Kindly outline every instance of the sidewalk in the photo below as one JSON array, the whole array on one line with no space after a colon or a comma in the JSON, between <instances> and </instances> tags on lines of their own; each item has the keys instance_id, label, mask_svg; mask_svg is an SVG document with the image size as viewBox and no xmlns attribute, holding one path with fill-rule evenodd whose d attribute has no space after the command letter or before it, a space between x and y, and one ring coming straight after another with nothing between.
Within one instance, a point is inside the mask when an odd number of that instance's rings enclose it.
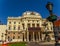
<instances>
[{"instance_id":1,"label":"sidewalk","mask_svg":"<svg viewBox=\"0 0 60 46\"><path fill-rule=\"evenodd\" d=\"M40 42L42 43L38 43L41 44L55 44L55 42Z\"/></svg>"}]
</instances>

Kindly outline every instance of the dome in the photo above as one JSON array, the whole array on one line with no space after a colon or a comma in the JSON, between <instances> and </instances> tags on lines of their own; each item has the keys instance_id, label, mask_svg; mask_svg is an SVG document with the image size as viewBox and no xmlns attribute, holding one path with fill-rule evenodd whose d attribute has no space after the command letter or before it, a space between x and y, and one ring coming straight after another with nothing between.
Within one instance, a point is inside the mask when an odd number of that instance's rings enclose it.
<instances>
[{"instance_id":1,"label":"dome","mask_svg":"<svg viewBox=\"0 0 60 46\"><path fill-rule=\"evenodd\" d=\"M32 17L38 17L42 18L40 14L36 12L28 11L27 11L23 13L23 17L27 17L32 16L30 17L34 16Z\"/></svg>"}]
</instances>

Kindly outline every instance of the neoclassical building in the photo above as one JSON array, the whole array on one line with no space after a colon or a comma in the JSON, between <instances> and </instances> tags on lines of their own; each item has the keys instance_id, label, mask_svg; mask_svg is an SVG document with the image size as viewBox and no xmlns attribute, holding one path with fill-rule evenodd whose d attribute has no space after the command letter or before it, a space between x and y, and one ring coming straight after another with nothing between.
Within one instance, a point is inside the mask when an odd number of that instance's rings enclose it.
<instances>
[{"instance_id":1,"label":"neoclassical building","mask_svg":"<svg viewBox=\"0 0 60 46\"><path fill-rule=\"evenodd\" d=\"M42 17L39 13L30 11L27 11L23 13L22 16L16 17L8 17L7 22L7 28L6 35L7 33L6 40L11 42L22 41L28 41L26 42L33 41L41 41L45 40L45 38L46 34L44 33L48 32L48 35L47 36L52 40L54 40L53 27L53 26L52 22L47 21L47 20L42 18Z\"/></svg>"}]
</instances>

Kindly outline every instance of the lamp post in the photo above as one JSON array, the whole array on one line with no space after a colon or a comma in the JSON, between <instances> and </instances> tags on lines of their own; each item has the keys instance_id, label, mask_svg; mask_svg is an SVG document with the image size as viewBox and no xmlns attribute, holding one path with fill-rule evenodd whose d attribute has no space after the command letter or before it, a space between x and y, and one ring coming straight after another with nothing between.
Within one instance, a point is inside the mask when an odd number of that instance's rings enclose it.
<instances>
[{"instance_id":1,"label":"lamp post","mask_svg":"<svg viewBox=\"0 0 60 46\"><path fill-rule=\"evenodd\" d=\"M54 29L55 25L54 27L54 23L57 19L57 16L55 14L54 16L52 12L53 8L53 4L50 2L48 2L46 6L46 7L48 10L50 14L49 18L48 16L47 19L47 20L53 23L53 30L55 39L56 45L58 42L58 31Z\"/></svg>"}]
</instances>

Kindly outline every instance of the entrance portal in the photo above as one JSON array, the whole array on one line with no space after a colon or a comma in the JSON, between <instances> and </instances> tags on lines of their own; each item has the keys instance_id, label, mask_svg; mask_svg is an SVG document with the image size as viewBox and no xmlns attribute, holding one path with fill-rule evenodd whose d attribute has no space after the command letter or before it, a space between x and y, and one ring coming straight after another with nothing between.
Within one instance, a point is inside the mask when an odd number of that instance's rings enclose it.
<instances>
[{"instance_id":1,"label":"entrance portal","mask_svg":"<svg viewBox=\"0 0 60 46\"><path fill-rule=\"evenodd\" d=\"M38 32L34 32L34 34L33 36L33 32L29 32L29 41L39 41L39 37Z\"/></svg>"},{"instance_id":2,"label":"entrance portal","mask_svg":"<svg viewBox=\"0 0 60 46\"><path fill-rule=\"evenodd\" d=\"M29 41L33 41L33 32L29 32Z\"/></svg>"}]
</instances>

